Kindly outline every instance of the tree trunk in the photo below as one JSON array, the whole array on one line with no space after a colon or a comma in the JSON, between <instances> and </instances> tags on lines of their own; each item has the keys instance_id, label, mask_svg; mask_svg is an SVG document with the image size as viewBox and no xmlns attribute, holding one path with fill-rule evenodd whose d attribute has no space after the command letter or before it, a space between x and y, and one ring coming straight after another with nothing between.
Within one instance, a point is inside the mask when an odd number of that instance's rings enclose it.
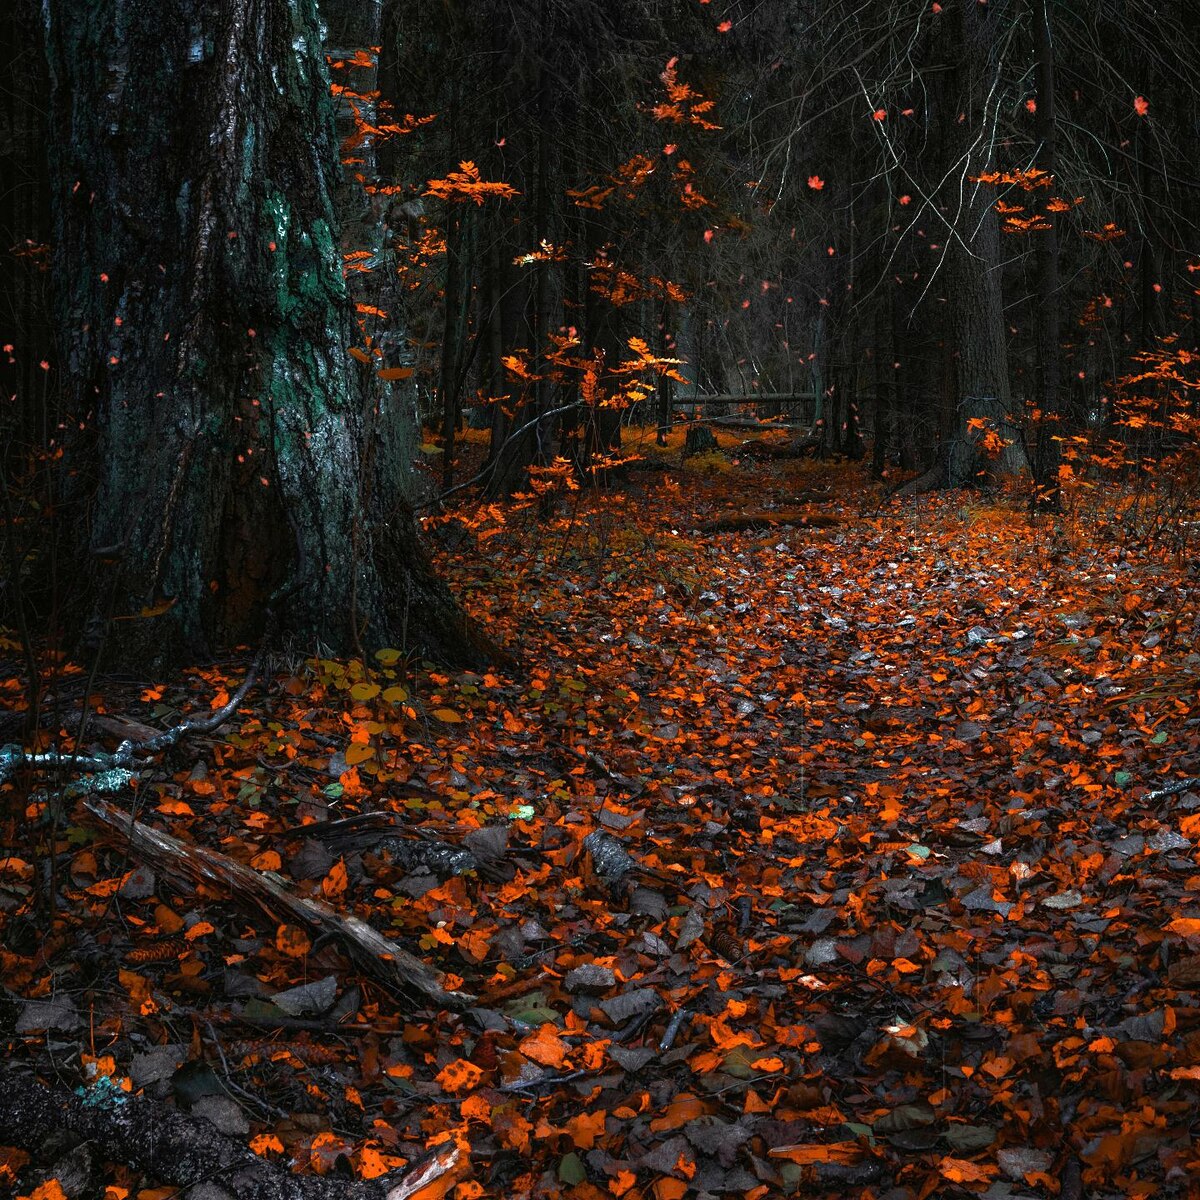
<instances>
[{"instance_id":1,"label":"tree trunk","mask_svg":"<svg viewBox=\"0 0 1200 1200\"><path fill-rule=\"evenodd\" d=\"M165 7L150 0L97 0L87 5L48 5L44 32L51 79L51 168L57 308L69 402L86 433L71 449L75 497L89 504L79 556L99 566L91 599L93 618L120 617L106 644L125 663L166 664L257 637L270 609L295 642L336 652L404 641L447 659L477 658L482 647L427 564L404 496L400 405L381 406L371 351L357 348L365 363L346 353L358 341L342 271L334 191L338 177L338 149L315 0L182 0Z\"/></svg>"},{"instance_id":2,"label":"tree trunk","mask_svg":"<svg viewBox=\"0 0 1200 1200\"><path fill-rule=\"evenodd\" d=\"M0 191L0 324L6 349L0 357L0 385L8 404L0 419L1 453L6 471L20 472L30 439L24 435L55 425L56 419L47 402L48 375L41 365L52 358L52 324L49 313L47 244L49 239L45 145L45 111L46 73L39 46L38 14L33 0L11 0L0 13L0 177L5 181ZM14 433L26 444L15 447L10 442Z\"/></svg>"},{"instance_id":3,"label":"tree trunk","mask_svg":"<svg viewBox=\"0 0 1200 1200\"><path fill-rule=\"evenodd\" d=\"M982 10L975 0L957 0L957 21L952 27L957 39L959 103L942 115L952 130L959 131L958 113L966 113L959 136L950 135L958 157L953 174L956 193L951 217L954 229L948 249L949 303L954 350L955 433L947 455L947 483L953 487L977 481L980 477L1001 478L1021 474L1027 467L1022 441L1012 419L1006 331L1001 284L1000 232L991 187L973 181L992 167L998 102L992 79L999 71L999 34L1008 6L1001 0ZM976 445L983 428L990 428L1006 443L992 460L981 458Z\"/></svg>"},{"instance_id":4,"label":"tree trunk","mask_svg":"<svg viewBox=\"0 0 1200 1200\"><path fill-rule=\"evenodd\" d=\"M1043 227L1035 232L1036 278L1033 309L1036 330L1035 405L1039 412L1033 468L1038 504L1058 508L1059 500L1058 468L1061 460L1060 446L1062 411L1060 395L1061 364L1059 340L1059 251L1057 233L1057 214L1045 203L1052 198L1056 189L1046 188L1039 214ZM1038 138L1037 165L1053 179L1056 169L1056 123L1051 0L1032 0L1036 77L1036 130Z\"/></svg>"}]
</instances>

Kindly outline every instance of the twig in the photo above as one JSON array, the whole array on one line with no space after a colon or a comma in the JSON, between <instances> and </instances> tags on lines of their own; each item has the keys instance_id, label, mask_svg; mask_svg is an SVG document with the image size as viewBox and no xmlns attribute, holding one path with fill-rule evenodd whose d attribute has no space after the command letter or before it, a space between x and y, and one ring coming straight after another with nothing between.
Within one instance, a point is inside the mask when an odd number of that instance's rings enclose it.
<instances>
[{"instance_id":1,"label":"twig","mask_svg":"<svg viewBox=\"0 0 1200 1200\"><path fill-rule=\"evenodd\" d=\"M672 1016L665 1030L658 1047L659 1053L664 1053L671 1049L679 1033L690 1020L692 1015L688 1009L680 1008Z\"/></svg>"},{"instance_id":2,"label":"twig","mask_svg":"<svg viewBox=\"0 0 1200 1200\"><path fill-rule=\"evenodd\" d=\"M257 662L248 672L242 683L224 706L204 718L189 717L171 728L139 744L127 739L121 742L115 752L85 756L54 750L38 753L28 752L15 745L0 747L0 785L4 784L22 767L43 770L64 767L83 772L123 772L128 776L135 762L135 754L152 754L173 746L189 735L211 733L231 717L257 679L258 667ZM89 790L108 790L102 786Z\"/></svg>"},{"instance_id":3,"label":"twig","mask_svg":"<svg viewBox=\"0 0 1200 1200\"><path fill-rule=\"evenodd\" d=\"M1160 788L1147 793L1143 799L1148 802L1152 802L1171 797L1193 789L1200 786L1200 777L1189 777L1184 779L1174 781Z\"/></svg>"}]
</instances>

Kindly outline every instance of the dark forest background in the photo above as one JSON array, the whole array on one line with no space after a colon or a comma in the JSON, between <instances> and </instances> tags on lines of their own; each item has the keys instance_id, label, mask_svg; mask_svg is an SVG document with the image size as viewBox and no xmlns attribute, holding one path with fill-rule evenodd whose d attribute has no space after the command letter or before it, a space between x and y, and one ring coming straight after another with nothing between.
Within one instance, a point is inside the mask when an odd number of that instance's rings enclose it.
<instances>
[{"instance_id":1,"label":"dark forest background","mask_svg":"<svg viewBox=\"0 0 1200 1200\"><path fill-rule=\"evenodd\" d=\"M138 2L5 7L3 81L4 415L9 620L128 661L177 661L260 636L266 623L341 651L405 637L445 658L477 658L489 648L464 626L421 552L413 513L436 511L439 492L506 498L559 456L583 470L619 446L622 425L741 412L733 402L763 396L754 413L797 418L817 453L866 457L873 476L917 489L1032 475L1036 503L1055 507L1060 484L1097 460L1116 468L1174 453L1189 440L1194 404L1179 387L1197 350L1197 21L1193 3L1011 1L824 5L775 0L723 10L686 0L626 4L407 0L192 0L172 6ZM465 451L487 431L482 464Z\"/></svg>"}]
</instances>

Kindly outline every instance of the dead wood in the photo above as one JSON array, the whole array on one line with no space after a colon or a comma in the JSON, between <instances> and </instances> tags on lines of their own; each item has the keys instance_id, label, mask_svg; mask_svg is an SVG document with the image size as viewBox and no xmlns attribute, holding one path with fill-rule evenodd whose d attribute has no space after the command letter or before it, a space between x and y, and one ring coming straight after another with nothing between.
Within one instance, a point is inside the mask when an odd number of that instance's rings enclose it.
<instances>
[{"instance_id":1,"label":"dead wood","mask_svg":"<svg viewBox=\"0 0 1200 1200\"><path fill-rule=\"evenodd\" d=\"M1143 798L1143 802L1154 802L1180 794L1200 787L1200 777L1189 777L1184 779L1176 780L1148 793Z\"/></svg>"},{"instance_id":2,"label":"dead wood","mask_svg":"<svg viewBox=\"0 0 1200 1200\"><path fill-rule=\"evenodd\" d=\"M761 440L743 442L737 451L740 456L759 459L797 459L817 452L821 445L820 433L807 432L804 436L784 442ZM763 426L764 431L768 431L772 428L782 428L778 426Z\"/></svg>"},{"instance_id":3,"label":"dead wood","mask_svg":"<svg viewBox=\"0 0 1200 1200\"><path fill-rule=\"evenodd\" d=\"M797 422L788 422L776 420L759 420L752 418L728 416L722 417L705 418L704 423L713 426L743 430L768 432L772 430L809 430L811 426Z\"/></svg>"},{"instance_id":4,"label":"dead wood","mask_svg":"<svg viewBox=\"0 0 1200 1200\"><path fill-rule=\"evenodd\" d=\"M791 510L758 510L723 515L701 523L697 528L702 532L708 533L723 532L734 532L761 528L780 527L830 528L842 524L841 518L828 514L802 512Z\"/></svg>"},{"instance_id":5,"label":"dead wood","mask_svg":"<svg viewBox=\"0 0 1200 1200\"><path fill-rule=\"evenodd\" d=\"M6 1141L34 1153L42 1151L49 1136L62 1133L92 1144L98 1155L178 1186L206 1185L206 1197L228 1196L234 1200L407 1200L441 1176L462 1170L459 1150L451 1144L417 1161L408 1170L362 1181L293 1174L284 1167L258 1156L241 1143L221 1134L205 1119L186 1115L164 1104L141 1097L131 1097L112 1089L76 1094L61 1086L47 1086L28 1076L9 1069L0 1088L0 1125Z\"/></svg>"},{"instance_id":6,"label":"dead wood","mask_svg":"<svg viewBox=\"0 0 1200 1200\"><path fill-rule=\"evenodd\" d=\"M397 865L405 871L426 870L435 875L446 877L479 870L479 862L470 850L450 844L398 821L389 813L374 812L359 814L334 821L303 826L293 832L320 841L334 856L346 856L369 851L387 853Z\"/></svg>"},{"instance_id":7,"label":"dead wood","mask_svg":"<svg viewBox=\"0 0 1200 1200\"><path fill-rule=\"evenodd\" d=\"M108 833L126 843L132 855L151 864L163 879L179 878L226 893L241 907L260 910L276 923L291 921L335 942L359 971L410 1003L432 1005L443 1009L460 1010L475 999L463 993L445 991L429 966L354 916L341 916L322 902L294 895L274 872L259 872L206 847L189 844L132 818L129 814L92 795L84 800L85 808Z\"/></svg>"}]
</instances>

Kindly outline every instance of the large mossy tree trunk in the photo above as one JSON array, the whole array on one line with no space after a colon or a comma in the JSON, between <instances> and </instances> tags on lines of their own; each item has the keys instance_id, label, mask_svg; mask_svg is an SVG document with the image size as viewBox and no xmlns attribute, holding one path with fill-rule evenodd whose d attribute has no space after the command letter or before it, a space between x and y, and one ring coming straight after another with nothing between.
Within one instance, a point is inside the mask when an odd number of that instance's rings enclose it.
<instances>
[{"instance_id":1,"label":"large mossy tree trunk","mask_svg":"<svg viewBox=\"0 0 1200 1200\"><path fill-rule=\"evenodd\" d=\"M341 168L315 0L95 0L87 4L51 3L45 7L45 45L50 74L50 145L57 316L68 399L82 433L68 451L76 500L87 507L77 552L91 577L92 628L115 615L106 643L121 662L170 663L257 637L271 605L293 643L338 652L401 641L448 660L478 657L480 645L428 564L404 495L398 419L375 387L375 365L347 354L358 340L343 274L334 192Z\"/></svg>"}]
</instances>

